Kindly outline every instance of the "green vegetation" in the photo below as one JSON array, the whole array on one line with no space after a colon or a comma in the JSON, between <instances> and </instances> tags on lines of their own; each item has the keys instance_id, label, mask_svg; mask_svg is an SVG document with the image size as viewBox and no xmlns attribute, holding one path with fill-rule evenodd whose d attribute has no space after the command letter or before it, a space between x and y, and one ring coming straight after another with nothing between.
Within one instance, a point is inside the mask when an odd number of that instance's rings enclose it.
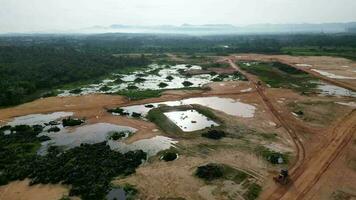
<instances>
[{"instance_id":1,"label":"green vegetation","mask_svg":"<svg viewBox=\"0 0 356 200\"><path fill-rule=\"evenodd\" d=\"M182 81L182 85L185 87L188 87L193 85L194 84L188 81L184 81L183 83Z\"/></svg>"},{"instance_id":2,"label":"green vegetation","mask_svg":"<svg viewBox=\"0 0 356 200\"><path fill-rule=\"evenodd\" d=\"M249 177L249 175L244 172L236 170L235 174L236 173L233 179L234 181L235 182L239 184L243 182L245 179Z\"/></svg>"},{"instance_id":3,"label":"green vegetation","mask_svg":"<svg viewBox=\"0 0 356 200\"><path fill-rule=\"evenodd\" d=\"M66 118L62 120L62 123L64 127L69 126L75 126L83 124L84 122L83 120L70 117L69 117L67 118Z\"/></svg>"},{"instance_id":4,"label":"green vegetation","mask_svg":"<svg viewBox=\"0 0 356 200\"><path fill-rule=\"evenodd\" d=\"M146 79L138 77L139 78L137 78L133 81L136 83L141 83L146 81Z\"/></svg>"},{"instance_id":5,"label":"green vegetation","mask_svg":"<svg viewBox=\"0 0 356 200\"><path fill-rule=\"evenodd\" d=\"M200 113L200 114L204 115L212 120L221 124L219 125L223 125L223 122L209 109L205 107L198 105L183 105L181 106L177 106L173 107L167 106L161 106L157 108L151 109L148 113L146 117L152 122L154 123L164 131L167 133L174 134L182 134L187 135L186 133L182 131L179 127L163 114L166 112L173 111L183 111L193 109ZM193 133L199 133L202 131L198 131Z\"/></svg>"},{"instance_id":6,"label":"green vegetation","mask_svg":"<svg viewBox=\"0 0 356 200\"><path fill-rule=\"evenodd\" d=\"M135 90L139 89L137 86L133 85L128 85L127 88L127 90Z\"/></svg>"},{"instance_id":7,"label":"green vegetation","mask_svg":"<svg viewBox=\"0 0 356 200\"><path fill-rule=\"evenodd\" d=\"M168 86L168 84L163 82L162 82L157 85L161 88L164 88Z\"/></svg>"},{"instance_id":8,"label":"green vegetation","mask_svg":"<svg viewBox=\"0 0 356 200\"><path fill-rule=\"evenodd\" d=\"M170 75L165 78L170 81L171 81L175 78L174 77Z\"/></svg>"},{"instance_id":9,"label":"green vegetation","mask_svg":"<svg viewBox=\"0 0 356 200\"><path fill-rule=\"evenodd\" d=\"M287 54L295 56L329 56L342 57L347 58L352 60L356 60L356 48L344 47L335 47L337 46L331 47L310 46L304 46L300 47L283 47L280 52Z\"/></svg>"},{"instance_id":10,"label":"green vegetation","mask_svg":"<svg viewBox=\"0 0 356 200\"><path fill-rule=\"evenodd\" d=\"M231 67L229 63L223 62L224 63L218 62L214 62L212 63L208 63L200 65L202 68L202 69L215 68L227 68Z\"/></svg>"},{"instance_id":11,"label":"green vegetation","mask_svg":"<svg viewBox=\"0 0 356 200\"><path fill-rule=\"evenodd\" d=\"M0 106L8 106L22 103L40 97L45 93L59 87L72 83L83 81L92 81L97 78L118 70L135 66L144 66L150 63L147 58L115 57L107 53L91 52L79 50L72 46L50 45L38 45L34 44L28 46L17 45L0 45ZM76 94L81 93L79 88L70 92ZM3 43L3 38L0 38L0 43Z\"/></svg>"},{"instance_id":12,"label":"green vegetation","mask_svg":"<svg viewBox=\"0 0 356 200\"><path fill-rule=\"evenodd\" d=\"M160 97L162 93L162 90L123 90L116 93L116 94L120 95L125 96L130 99L133 100L139 100L143 99L150 98Z\"/></svg>"},{"instance_id":13,"label":"green vegetation","mask_svg":"<svg viewBox=\"0 0 356 200\"><path fill-rule=\"evenodd\" d=\"M132 133L128 131L123 131L121 132L116 132L112 133L112 135L110 137L111 140L119 140L126 137L131 135Z\"/></svg>"},{"instance_id":14,"label":"green vegetation","mask_svg":"<svg viewBox=\"0 0 356 200\"><path fill-rule=\"evenodd\" d=\"M50 128L46 131L49 132L59 132L60 130L61 129L57 126L54 126Z\"/></svg>"},{"instance_id":15,"label":"green vegetation","mask_svg":"<svg viewBox=\"0 0 356 200\"><path fill-rule=\"evenodd\" d=\"M176 159L177 159L178 155L178 154L176 150L169 149L171 150L167 150L163 152L162 153L161 159L167 162L172 161Z\"/></svg>"},{"instance_id":16,"label":"green vegetation","mask_svg":"<svg viewBox=\"0 0 356 200\"><path fill-rule=\"evenodd\" d=\"M142 115L141 113L134 112L130 115L135 118L139 118L143 116Z\"/></svg>"},{"instance_id":17,"label":"green vegetation","mask_svg":"<svg viewBox=\"0 0 356 200\"><path fill-rule=\"evenodd\" d=\"M259 146L255 148L255 150L256 154L262 157L266 160L273 164L287 164L289 161L289 156L286 154L285 154L278 152L274 151L263 146ZM280 158L282 162L283 163L279 163Z\"/></svg>"},{"instance_id":18,"label":"green vegetation","mask_svg":"<svg viewBox=\"0 0 356 200\"><path fill-rule=\"evenodd\" d=\"M223 176L223 167L220 165L212 163L210 163L208 164L203 166L199 166L196 171L195 174L196 176L205 180L209 181L220 178Z\"/></svg>"},{"instance_id":19,"label":"green vegetation","mask_svg":"<svg viewBox=\"0 0 356 200\"><path fill-rule=\"evenodd\" d=\"M205 137L211 139L218 140L226 136L226 133L224 131L220 130L217 130L213 129L215 130L209 130L206 132L202 133L202 137Z\"/></svg>"},{"instance_id":20,"label":"green vegetation","mask_svg":"<svg viewBox=\"0 0 356 200\"><path fill-rule=\"evenodd\" d=\"M39 126L33 126L21 125L19 126L11 127L12 133L6 136L1 130L0 133L0 186L14 180L22 180L25 178L30 178L30 184L71 184L70 195L79 196L84 200L93 199L103 199L110 186L111 180L115 177L128 175L134 173L136 168L141 164L141 160L146 158L146 154L142 151L133 151L123 154L111 150L105 143L91 144L84 144L80 146L63 152L57 147L50 147L46 156L40 156L36 154L41 142L50 138L37 137L40 132Z\"/></svg>"},{"instance_id":21,"label":"green vegetation","mask_svg":"<svg viewBox=\"0 0 356 200\"><path fill-rule=\"evenodd\" d=\"M136 197L139 191L136 189L134 185L128 184L126 184L122 187L125 192L126 198L126 200L132 200L136 199Z\"/></svg>"},{"instance_id":22,"label":"green vegetation","mask_svg":"<svg viewBox=\"0 0 356 200\"><path fill-rule=\"evenodd\" d=\"M244 195L245 199L249 200L253 200L257 199L257 198L261 192L262 191L262 187L255 183L252 183L249 187L247 192Z\"/></svg>"},{"instance_id":23,"label":"green vegetation","mask_svg":"<svg viewBox=\"0 0 356 200\"><path fill-rule=\"evenodd\" d=\"M70 90L69 93L74 94L79 94L83 91L82 90L81 88L75 88L77 89Z\"/></svg>"},{"instance_id":24,"label":"green vegetation","mask_svg":"<svg viewBox=\"0 0 356 200\"><path fill-rule=\"evenodd\" d=\"M154 123L163 130L168 133L174 134L182 132L180 128L178 127L162 113L164 112L164 107L158 107L160 108L151 109L148 113L146 117L152 122Z\"/></svg>"},{"instance_id":25,"label":"green vegetation","mask_svg":"<svg viewBox=\"0 0 356 200\"><path fill-rule=\"evenodd\" d=\"M304 72L288 65L277 62L267 63L250 62L249 64L240 61L239 65L242 69L247 71L258 76L264 82L272 87L279 88L286 88L295 90L304 93L309 93L314 92L317 85L315 81L319 80Z\"/></svg>"},{"instance_id":26,"label":"green vegetation","mask_svg":"<svg viewBox=\"0 0 356 200\"><path fill-rule=\"evenodd\" d=\"M106 86L102 86L99 90L103 92L106 92L110 90L111 88L105 85Z\"/></svg>"}]
</instances>

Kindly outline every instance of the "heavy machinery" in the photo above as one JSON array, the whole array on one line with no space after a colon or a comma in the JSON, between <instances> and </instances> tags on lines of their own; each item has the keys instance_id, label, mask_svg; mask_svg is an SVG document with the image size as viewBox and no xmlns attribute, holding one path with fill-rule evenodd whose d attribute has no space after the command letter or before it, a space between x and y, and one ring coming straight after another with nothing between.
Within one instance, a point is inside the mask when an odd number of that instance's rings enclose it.
<instances>
[{"instance_id":1,"label":"heavy machinery","mask_svg":"<svg viewBox=\"0 0 356 200\"><path fill-rule=\"evenodd\" d=\"M279 175L275 177L273 177L274 181L282 185L284 185L288 184L290 180L289 181L289 177L288 170L286 169L282 169Z\"/></svg>"}]
</instances>

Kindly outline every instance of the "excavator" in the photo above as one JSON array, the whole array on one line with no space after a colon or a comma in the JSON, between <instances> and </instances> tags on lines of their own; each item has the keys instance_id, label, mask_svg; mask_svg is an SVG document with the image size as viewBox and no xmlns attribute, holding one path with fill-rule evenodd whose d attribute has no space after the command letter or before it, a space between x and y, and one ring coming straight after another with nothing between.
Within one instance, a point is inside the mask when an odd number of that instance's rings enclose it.
<instances>
[{"instance_id":1,"label":"excavator","mask_svg":"<svg viewBox=\"0 0 356 200\"><path fill-rule=\"evenodd\" d=\"M279 175L275 177L273 177L274 181L282 185L287 185L289 182L290 181L288 171L287 169L283 169L281 170Z\"/></svg>"}]
</instances>

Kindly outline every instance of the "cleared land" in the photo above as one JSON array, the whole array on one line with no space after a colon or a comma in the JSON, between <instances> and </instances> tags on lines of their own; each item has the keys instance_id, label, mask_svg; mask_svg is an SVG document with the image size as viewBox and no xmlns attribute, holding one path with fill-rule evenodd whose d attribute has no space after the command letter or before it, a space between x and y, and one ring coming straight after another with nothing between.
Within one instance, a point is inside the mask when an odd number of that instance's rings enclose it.
<instances>
[{"instance_id":1,"label":"cleared land","mask_svg":"<svg viewBox=\"0 0 356 200\"><path fill-rule=\"evenodd\" d=\"M14 117L37 113L49 113L59 111L73 111L76 117L85 117L88 123L105 122L137 128L138 132L123 142L130 143L159 135L168 136L178 141L176 148L180 158L170 162L165 162L154 156L137 169L136 173L123 179L119 178L112 183L117 185L132 184L139 189L139 199L253 199L252 190L258 190L254 184L262 186L263 191L259 199L335 199L341 195L353 197L356 183L355 174L355 144L356 116L355 107L339 104L338 102L348 103L356 100L351 97L322 96L317 94L303 94L305 83L296 88L285 80L267 86L268 79L263 79L263 73L275 72L276 78L290 74L304 80L319 79L350 89L355 90L356 84L353 79L347 80L327 77L313 71L307 67L295 64L309 64L314 69L324 70L337 75L356 77L352 72L347 74L340 70L331 70L339 65L345 65L344 69L356 70L355 62L344 59L328 57L302 57L244 54L225 57L213 58L232 65L224 70L232 72L239 71L250 81L213 82L207 85L210 90L173 90L163 91L160 97L131 101L124 97L112 95L89 95L73 97L52 97L38 100L11 108L1 109L0 114L0 123L4 124ZM196 133L166 133L151 122L122 116L114 116L105 110L111 108L183 99L193 97L208 97L210 96L227 97L255 106L256 112L252 118L235 117L217 110L211 110L223 123L227 136L219 140L205 138ZM231 171L225 177L211 181L205 181L196 177L194 173L196 168L209 163L219 163L245 173L250 178L229 178ZM280 62L290 65L304 72L284 72L269 65L259 66L251 71L245 66L239 67L239 61ZM261 147L285 154L289 159L287 164L275 165L268 162L260 151ZM14 195L11 184L20 184L17 195L32 195L26 192L34 188L25 185L26 182L14 182L9 185L0 187L1 199ZM290 169L292 183L286 186L275 184L272 179L282 167ZM53 187L54 194L46 199L58 199L58 195L64 195L67 190L58 185ZM167 54L171 59L181 62L185 61L186 57ZM323 68L327 62L329 68Z\"/></svg>"}]
</instances>

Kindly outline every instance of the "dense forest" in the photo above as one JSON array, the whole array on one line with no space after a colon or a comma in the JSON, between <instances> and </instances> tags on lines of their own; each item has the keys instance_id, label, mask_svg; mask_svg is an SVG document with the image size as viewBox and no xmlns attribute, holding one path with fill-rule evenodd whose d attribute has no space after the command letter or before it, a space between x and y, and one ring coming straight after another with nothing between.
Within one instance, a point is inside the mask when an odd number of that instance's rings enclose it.
<instances>
[{"instance_id":1,"label":"dense forest","mask_svg":"<svg viewBox=\"0 0 356 200\"><path fill-rule=\"evenodd\" d=\"M29 177L31 180L30 184L46 184L50 183L55 184L66 184L71 185L70 195L79 196L84 200L103 199L110 189L110 182L115 177L128 175L134 173L136 168L146 159L146 153L141 150L131 151L124 154L112 150L107 146L105 142L94 144L83 144L78 147L64 151L59 147L53 146L49 148L47 155L43 156L37 155L37 151L41 145L42 141L50 140L47 136L38 137L38 135L44 128L40 125L29 126L25 125L13 126L15 127L5 126L0 128L0 185L4 185L13 180L22 180ZM11 134L5 134L6 131L11 131Z\"/></svg>"},{"instance_id":2,"label":"dense forest","mask_svg":"<svg viewBox=\"0 0 356 200\"><path fill-rule=\"evenodd\" d=\"M94 80L99 77L120 69L147 65L151 61L143 56L123 56L128 53L154 53L159 54L169 52L187 53L192 55L199 53L210 53L220 55L226 55L230 53L252 53L306 55L319 55L340 56L356 60L356 35L349 34L325 34L291 35L220 35L200 36L153 34L141 34L107 33L109 34L85 35L49 35L45 34L27 35L0 35L0 107L14 105L34 99L56 87L75 82L89 80Z\"/></svg>"},{"instance_id":3,"label":"dense forest","mask_svg":"<svg viewBox=\"0 0 356 200\"><path fill-rule=\"evenodd\" d=\"M143 66L148 64L149 60L144 57L139 57L133 58L122 56L116 57L108 54L83 52L73 47L37 46L0 46L0 106L6 106L18 104L42 95L45 91L64 84L91 79L95 79L119 69L130 67Z\"/></svg>"}]
</instances>

